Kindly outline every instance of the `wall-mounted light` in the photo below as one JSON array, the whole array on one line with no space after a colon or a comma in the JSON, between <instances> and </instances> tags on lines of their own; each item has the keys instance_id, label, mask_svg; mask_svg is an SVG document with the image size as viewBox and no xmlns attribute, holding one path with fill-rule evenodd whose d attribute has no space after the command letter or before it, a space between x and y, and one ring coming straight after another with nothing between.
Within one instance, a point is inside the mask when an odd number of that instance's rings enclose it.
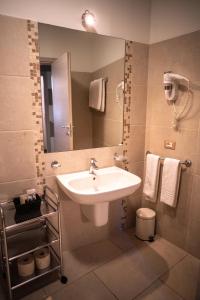
<instances>
[{"instance_id":1,"label":"wall-mounted light","mask_svg":"<svg viewBox=\"0 0 200 300\"><path fill-rule=\"evenodd\" d=\"M95 17L93 13L92 13L88 10L86 10L82 15L82 24L85 29L91 31L93 31L96 23Z\"/></svg>"}]
</instances>

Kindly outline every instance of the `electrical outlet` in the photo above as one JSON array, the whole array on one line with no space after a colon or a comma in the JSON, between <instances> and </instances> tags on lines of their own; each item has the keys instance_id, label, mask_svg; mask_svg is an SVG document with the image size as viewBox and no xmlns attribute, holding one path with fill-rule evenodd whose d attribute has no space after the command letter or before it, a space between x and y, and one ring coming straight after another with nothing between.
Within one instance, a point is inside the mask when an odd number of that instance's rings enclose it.
<instances>
[{"instance_id":1,"label":"electrical outlet","mask_svg":"<svg viewBox=\"0 0 200 300\"><path fill-rule=\"evenodd\" d=\"M168 149L175 150L176 146L176 142L172 141L166 140L164 142L164 148Z\"/></svg>"}]
</instances>

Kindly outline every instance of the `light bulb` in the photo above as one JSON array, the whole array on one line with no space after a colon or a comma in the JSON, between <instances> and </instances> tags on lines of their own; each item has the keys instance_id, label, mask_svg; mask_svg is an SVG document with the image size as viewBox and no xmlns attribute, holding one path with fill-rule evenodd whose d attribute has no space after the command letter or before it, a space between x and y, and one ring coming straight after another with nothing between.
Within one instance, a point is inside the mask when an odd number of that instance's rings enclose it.
<instances>
[{"instance_id":1,"label":"light bulb","mask_svg":"<svg viewBox=\"0 0 200 300\"><path fill-rule=\"evenodd\" d=\"M86 10L84 14L82 16L82 23L84 27L92 27L94 26L96 21L95 22L95 18L93 14L87 10Z\"/></svg>"}]
</instances>

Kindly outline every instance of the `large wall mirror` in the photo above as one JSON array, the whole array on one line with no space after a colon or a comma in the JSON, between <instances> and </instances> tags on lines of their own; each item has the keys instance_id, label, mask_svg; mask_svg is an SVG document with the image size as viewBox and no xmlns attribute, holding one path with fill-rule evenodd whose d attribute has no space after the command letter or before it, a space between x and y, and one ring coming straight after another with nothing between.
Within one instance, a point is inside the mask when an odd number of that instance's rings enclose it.
<instances>
[{"instance_id":1,"label":"large wall mirror","mask_svg":"<svg viewBox=\"0 0 200 300\"><path fill-rule=\"evenodd\" d=\"M123 115L124 93L124 70L125 48L125 41L121 39L54 26L39 23L39 38L40 60L41 82L44 136L44 144L45 152L57 152L118 145L122 143L123 135Z\"/></svg>"}]
</instances>

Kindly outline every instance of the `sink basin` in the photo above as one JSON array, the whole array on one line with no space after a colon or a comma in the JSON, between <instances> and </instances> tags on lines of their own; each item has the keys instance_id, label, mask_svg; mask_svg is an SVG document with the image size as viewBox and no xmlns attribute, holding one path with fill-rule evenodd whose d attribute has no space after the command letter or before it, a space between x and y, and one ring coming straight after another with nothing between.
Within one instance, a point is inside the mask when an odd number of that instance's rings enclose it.
<instances>
[{"instance_id":1,"label":"sink basin","mask_svg":"<svg viewBox=\"0 0 200 300\"><path fill-rule=\"evenodd\" d=\"M94 171L96 175L89 174L89 171L85 171L79 172L60 175L56 175L58 184L63 192L73 201L80 204L82 211L87 218L97 226L103 226L108 222L108 218L109 202L112 201L123 198L130 195L136 191L139 187L141 183L141 179L137 176L129 172L115 166L112 167L102 168Z\"/></svg>"},{"instance_id":2,"label":"sink basin","mask_svg":"<svg viewBox=\"0 0 200 300\"><path fill-rule=\"evenodd\" d=\"M57 175L57 180L59 185L64 192L74 201L81 204L89 205L104 202L108 202L122 198L131 194L135 192L139 187L141 183L141 179L137 176L129 172L114 166L100 169L95 172L96 176L92 175L87 171L80 172L61 175Z\"/></svg>"}]
</instances>

